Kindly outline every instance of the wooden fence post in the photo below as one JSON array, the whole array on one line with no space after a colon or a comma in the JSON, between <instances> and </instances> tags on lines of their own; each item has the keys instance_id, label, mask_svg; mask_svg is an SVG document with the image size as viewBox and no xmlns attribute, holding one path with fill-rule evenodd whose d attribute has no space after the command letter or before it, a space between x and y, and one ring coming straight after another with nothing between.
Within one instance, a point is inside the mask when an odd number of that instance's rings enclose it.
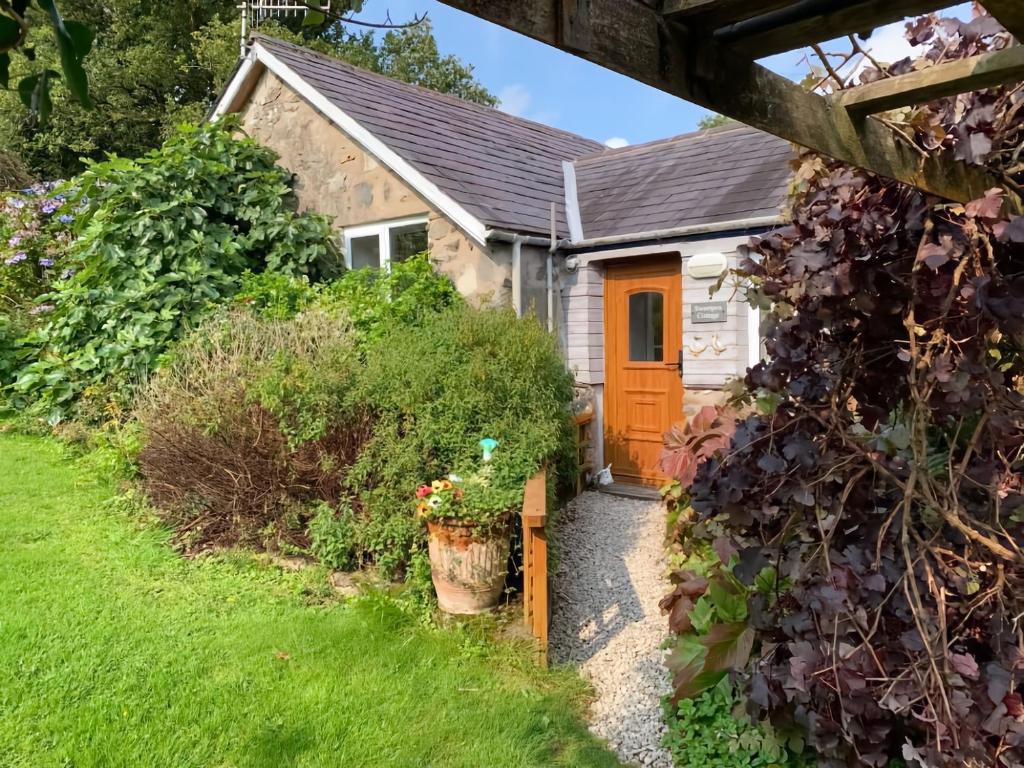
<instances>
[{"instance_id":1,"label":"wooden fence post","mask_svg":"<svg viewBox=\"0 0 1024 768\"><path fill-rule=\"evenodd\" d=\"M525 488L522 514L523 544L524 621L538 642L540 661L546 666L550 615L550 605L548 585L548 559L546 530L547 514L547 489L545 468L540 470L528 480Z\"/></svg>"}]
</instances>

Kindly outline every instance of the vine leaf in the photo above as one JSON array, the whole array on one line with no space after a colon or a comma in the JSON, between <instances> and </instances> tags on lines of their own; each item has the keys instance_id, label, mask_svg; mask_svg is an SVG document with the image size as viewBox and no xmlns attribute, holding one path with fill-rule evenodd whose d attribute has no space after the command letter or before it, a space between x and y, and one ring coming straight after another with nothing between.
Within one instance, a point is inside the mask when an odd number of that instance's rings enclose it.
<instances>
[{"instance_id":1,"label":"vine leaf","mask_svg":"<svg viewBox=\"0 0 1024 768\"><path fill-rule=\"evenodd\" d=\"M89 93L87 76L81 61L91 48L92 42L92 33L81 24L73 24L70 30L57 8L54 0L37 0L38 5L49 14L57 43L65 79L69 90L83 108L92 109L92 103Z\"/></svg>"}]
</instances>

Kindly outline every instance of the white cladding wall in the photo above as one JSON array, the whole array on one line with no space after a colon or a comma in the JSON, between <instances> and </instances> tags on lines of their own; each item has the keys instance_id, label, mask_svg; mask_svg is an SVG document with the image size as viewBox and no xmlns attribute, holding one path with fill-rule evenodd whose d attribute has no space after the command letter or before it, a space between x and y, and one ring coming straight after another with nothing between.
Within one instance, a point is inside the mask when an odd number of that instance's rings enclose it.
<instances>
[{"instance_id":1,"label":"white cladding wall","mask_svg":"<svg viewBox=\"0 0 1024 768\"><path fill-rule=\"evenodd\" d=\"M751 358L751 336L759 346L758 335L747 305L730 278L713 294L716 279L695 279L686 274L687 262L692 255L716 252L726 254L730 268L737 265L736 247L748 241L748 236L660 243L656 248L632 248L580 255L582 265L576 273L563 274L560 281L568 363L580 384L603 385L605 369L604 334L604 262L609 259L641 259L646 255L679 254L682 262L683 284L683 325L684 385L687 390L718 390L730 379L745 373ZM726 302L727 309L725 322L697 324L691 322L692 306L708 302Z\"/></svg>"}]
</instances>

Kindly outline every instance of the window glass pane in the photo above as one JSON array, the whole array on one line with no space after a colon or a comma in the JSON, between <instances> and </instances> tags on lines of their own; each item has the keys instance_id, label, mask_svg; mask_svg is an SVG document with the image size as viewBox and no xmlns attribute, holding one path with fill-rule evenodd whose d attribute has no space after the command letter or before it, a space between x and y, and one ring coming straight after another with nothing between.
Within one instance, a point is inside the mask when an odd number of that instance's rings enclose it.
<instances>
[{"instance_id":1,"label":"window glass pane","mask_svg":"<svg viewBox=\"0 0 1024 768\"><path fill-rule=\"evenodd\" d=\"M389 229L390 243L390 261L395 262L402 262L414 255L427 250L428 245L427 234L427 225L425 222L399 227L393 227Z\"/></svg>"},{"instance_id":2,"label":"window glass pane","mask_svg":"<svg viewBox=\"0 0 1024 768\"><path fill-rule=\"evenodd\" d=\"M352 238L350 242L352 269L358 269L367 267L380 268L380 243L379 236L375 234L361 237Z\"/></svg>"},{"instance_id":3,"label":"window glass pane","mask_svg":"<svg viewBox=\"0 0 1024 768\"><path fill-rule=\"evenodd\" d=\"M663 340L664 298L661 293L653 292L632 294L629 298L629 360L653 362L663 360Z\"/></svg>"}]
</instances>

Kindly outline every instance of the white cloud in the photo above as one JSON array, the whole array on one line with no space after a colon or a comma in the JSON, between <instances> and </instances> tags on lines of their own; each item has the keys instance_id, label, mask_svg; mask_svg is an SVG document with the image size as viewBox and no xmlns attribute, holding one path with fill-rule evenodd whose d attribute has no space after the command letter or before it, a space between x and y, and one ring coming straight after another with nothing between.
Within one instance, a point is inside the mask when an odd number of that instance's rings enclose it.
<instances>
[{"instance_id":1,"label":"white cloud","mask_svg":"<svg viewBox=\"0 0 1024 768\"><path fill-rule=\"evenodd\" d=\"M614 149L629 146L630 142L626 139L621 137L611 137L604 142L605 146Z\"/></svg>"},{"instance_id":2,"label":"white cloud","mask_svg":"<svg viewBox=\"0 0 1024 768\"><path fill-rule=\"evenodd\" d=\"M905 38L906 27L903 21L877 29L864 45L874 58L883 63L894 63L909 56L913 57L921 55L925 49L920 47L915 49Z\"/></svg>"},{"instance_id":3,"label":"white cloud","mask_svg":"<svg viewBox=\"0 0 1024 768\"><path fill-rule=\"evenodd\" d=\"M514 84L505 87L500 90L498 94L499 102L499 108L503 111L515 116L525 116L530 106L532 98L531 94L525 86L520 84Z\"/></svg>"}]
</instances>

